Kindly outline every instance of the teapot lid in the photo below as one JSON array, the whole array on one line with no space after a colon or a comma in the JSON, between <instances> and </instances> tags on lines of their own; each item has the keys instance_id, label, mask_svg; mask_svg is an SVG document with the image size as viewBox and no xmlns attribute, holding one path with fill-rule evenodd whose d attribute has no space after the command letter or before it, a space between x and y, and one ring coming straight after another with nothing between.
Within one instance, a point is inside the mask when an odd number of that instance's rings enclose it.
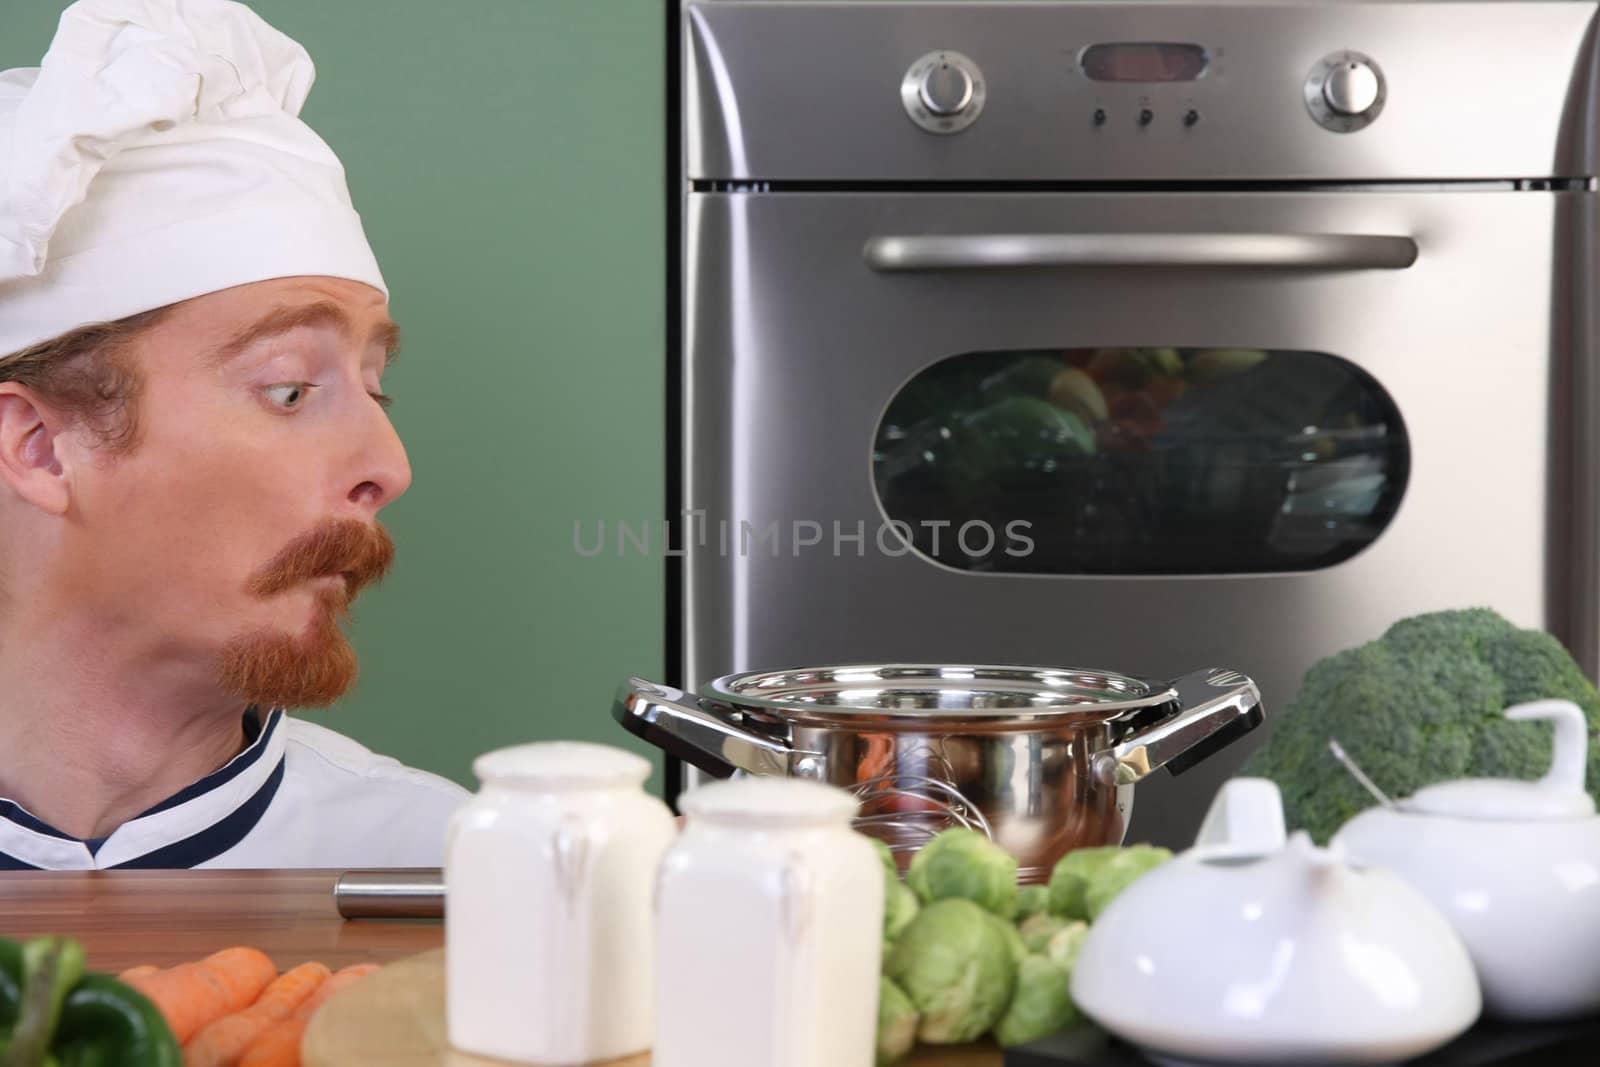
<instances>
[{"instance_id":1,"label":"teapot lid","mask_svg":"<svg viewBox=\"0 0 1600 1067\"><path fill-rule=\"evenodd\" d=\"M1402 810L1467 819L1498 820L1566 819L1592 816L1595 812L1594 800L1584 789L1587 748L1587 724L1581 709L1572 701L1552 699L1519 704L1505 710L1506 718L1514 720L1550 720L1554 725L1554 751L1550 771L1537 782L1486 778L1457 780L1424 787L1398 805Z\"/></svg>"}]
</instances>

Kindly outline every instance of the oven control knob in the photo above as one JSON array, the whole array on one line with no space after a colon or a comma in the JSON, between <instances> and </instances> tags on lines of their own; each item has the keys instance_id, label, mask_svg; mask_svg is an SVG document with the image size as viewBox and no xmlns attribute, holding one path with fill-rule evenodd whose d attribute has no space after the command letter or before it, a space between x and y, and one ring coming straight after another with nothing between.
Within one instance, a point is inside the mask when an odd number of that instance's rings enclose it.
<instances>
[{"instance_id":1,"label":"oven control knob","mask_svg":"<svg viewBox=\"0 0 1600 1067\"><path fill-rule=\"evenodd\" d=\"M958 115L970 105L972 94L972 76L960 66L944 62L926 71L922 76L919 92L920 99L927 110L938 116Z\"/></svg>"},{"instance_id":2,"label":"oven control knob","mask_svg":"<svg viewBox=\"0 0 1600 1067\"><path fill-rule=\"evenodd\" d=\"M1356 51L1342 51L1325 56L1310 72L1304 86L1304 99L1311 116L1322 126L1335 132L1348 133L1363 129L1378 117L1386 101L1386 83L1382 71L1370 57Z\"/></svg>"},{"instance_id":3,"label":"oven control knob","mask_svg":"<svg viewBox=\"0 0 1600 1067\"><path fill-rule=\"evenodd\" d=\"M1369 110L1378 98L1379 84L1377 76L1371 65L1355 60L1340 65L1330 72L1323 86L1323 94L1326 101L1333 110L1343 115L1360 115Z\"/></svg>"},{"instance_id":4,"label":"oven control knob","mask_svg":"<svg viewBox=\"0 0 1600 1067\"><path fill-rule=\"evenodd\" d=\"M937 134L954 134L969 127L982 111L986 95L986 87L981 72L971 59L959 53L947 50L929 53L918 59L907 71L901 86L902 102L909 117L924 130Z\"/></svg>"}]
</instances>

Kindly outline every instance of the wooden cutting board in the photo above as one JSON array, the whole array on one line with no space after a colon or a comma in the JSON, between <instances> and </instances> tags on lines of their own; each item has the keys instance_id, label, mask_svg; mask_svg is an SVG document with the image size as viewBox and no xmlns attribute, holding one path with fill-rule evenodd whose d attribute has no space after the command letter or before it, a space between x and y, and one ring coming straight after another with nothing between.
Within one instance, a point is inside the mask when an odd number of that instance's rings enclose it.
<instances>
[{"instance_id":1,"label":"wooden cutting board","mask_svg":"<svg viewBox=\"0 0 1600 1067\"><path fill-rule=\"evenodd\" d=\"M395 962L331 998L316 1014L305 1035L302 1050L303 1067L502 1067L504 1062L461 1053L448 1048L445 1013L445 952L441 949ZM919 1048L898 1067L1002 1067L1002 1053L993 1045L974 1045ZM649 1054L609 1062L608 1067L649 1067Z\"/></svg>"}]
</instances>

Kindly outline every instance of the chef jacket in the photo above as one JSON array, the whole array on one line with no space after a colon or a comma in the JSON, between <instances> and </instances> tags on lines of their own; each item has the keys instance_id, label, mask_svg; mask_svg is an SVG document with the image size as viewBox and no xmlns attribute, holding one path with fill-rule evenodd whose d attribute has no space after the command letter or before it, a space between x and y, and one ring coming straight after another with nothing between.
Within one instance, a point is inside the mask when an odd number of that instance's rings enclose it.
<instances>
[{"instance_id":1,"label":"chef jacket","mask_svg":"<svg viewBox=\"0 0 1600 1067\"><path fill-rule=\"evenodd\" d=\"M249 745L225 766L128 821L103 838L84 841L56 829L10 800L0 800L0 870L37 869L442 867L448 818L469 794L457 784L374 753L357 742L327 728L273 710L263 719L254 707L244 715Z\"/></svg>"}]
</instances>

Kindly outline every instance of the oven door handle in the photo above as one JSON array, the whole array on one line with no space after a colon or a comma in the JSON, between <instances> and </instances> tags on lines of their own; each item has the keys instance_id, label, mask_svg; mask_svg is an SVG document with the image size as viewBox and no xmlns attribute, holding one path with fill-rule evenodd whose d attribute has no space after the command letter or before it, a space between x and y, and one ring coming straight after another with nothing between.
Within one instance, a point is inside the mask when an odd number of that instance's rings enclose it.
<instances>
[{"instance_id":1,"label":"oven door handle","mask_svg":"<svg viewBox=\"0 0 1600 1067\"><path fill-rule=\"evenodd\" d=\"M1417 260L1418 246L1410 236L1358 234L1197 233L1106 233L1098 234L1009 234L874 236L866 242L862 255L870 269L882 273L1017 268L1188 268L1354 270L1407 268Z\"/></svg>"}]
</instances>

